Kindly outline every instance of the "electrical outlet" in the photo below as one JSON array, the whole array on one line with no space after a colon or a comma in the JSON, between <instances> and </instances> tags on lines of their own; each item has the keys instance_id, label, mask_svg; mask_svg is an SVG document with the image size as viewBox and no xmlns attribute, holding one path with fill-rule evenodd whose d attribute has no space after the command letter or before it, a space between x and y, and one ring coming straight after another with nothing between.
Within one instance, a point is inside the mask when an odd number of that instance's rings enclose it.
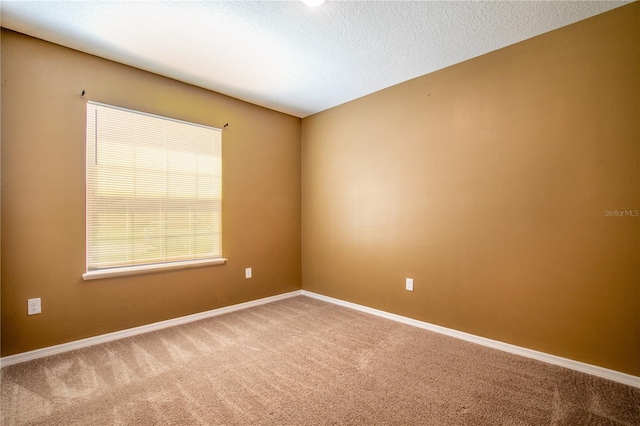
<instances>
[{"instance_id":1,"label":"electrical outlet","mask_svg":"<svg viewBox=\"0 0 640 426\"><path fill-rule=\"evenodd\" d=\"M28 299L28 315L33 315L42 313L41 312L41 299L39 298L35 298L31 299Z\"/></svg>"},{"instance_id":2,"label":"electrical outlet","mask_svg":"<svg viewBox=\"0 0 640 426\"><path fill-rule=\"evenodd\" d=\"M248 279L252 278L252 268L246 268L245 271L245 278Z\"/></svg>"},{"instance_id":3,"label":"electrical outlet","mask_svg":"<svg viewBox=\"0 0 640 426\"><path fill-rule=\"evenodd\" d=\"M413 291L413 279L411 278L406 278L406 290L409 291Z\"/></svg>"}]
</instances>

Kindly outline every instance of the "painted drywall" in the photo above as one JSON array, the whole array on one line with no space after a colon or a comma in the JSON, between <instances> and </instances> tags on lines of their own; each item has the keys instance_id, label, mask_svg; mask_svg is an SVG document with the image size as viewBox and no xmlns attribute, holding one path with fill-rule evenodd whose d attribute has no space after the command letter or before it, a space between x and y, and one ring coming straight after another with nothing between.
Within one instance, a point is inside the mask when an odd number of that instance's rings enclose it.
<instances>
[{"instance_id":1,"label":"painted drywall","mask_svg":"<svg viewBox=\"0 0 640 426\"><path fill-rule=\"evenodd\" d=\"M640 217L640 78L640 3L633 4L393 87L302 120L302 277L303 289L458 330L635 375L640 375ZM405 291L405 277L414 278L414 292Z\"/></svg>"},{"instance_id":2,"label":"painted drywall","mask_svg":"<svg viewBox=\"0 0 640 426\"><path fill-rule=\"evenodd\" d=\"M2 153L2 355L5 356L291 291L301 288L300 211L300 119L236 100L205 90L9 31L2 30ZM229 259L227 265L84 282L81 277L85 267L85 158L85 101L79 96L84 89L86 99L217 127L230 123L223 135L223 255ZM27 298L42 298L42 315L27 316ZM244 267L253 267L253 279L244 279Z\"/></svg>"}]
</instances>

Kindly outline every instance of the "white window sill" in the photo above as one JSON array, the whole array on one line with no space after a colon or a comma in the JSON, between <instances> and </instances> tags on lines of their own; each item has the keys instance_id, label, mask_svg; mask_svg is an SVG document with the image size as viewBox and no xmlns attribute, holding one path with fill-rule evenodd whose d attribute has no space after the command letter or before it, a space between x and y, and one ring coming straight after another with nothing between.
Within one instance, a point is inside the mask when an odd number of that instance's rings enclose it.
<instances>
[{"instance_id":1,"label":"white window sill","mask_svg":"<svg viewBox=\"0 0 640 426\"><path fill-rule=\"evenodd\" d=\"M216 258L214 259L209 259L195 260L157 264L136 266L105 269L85 272L82 276L83 280L90 280L123 276L143 274L157 272L183 269L206 266L219 265L223 264L227 262L227 258Z\"/></svg>"}]
</instances>

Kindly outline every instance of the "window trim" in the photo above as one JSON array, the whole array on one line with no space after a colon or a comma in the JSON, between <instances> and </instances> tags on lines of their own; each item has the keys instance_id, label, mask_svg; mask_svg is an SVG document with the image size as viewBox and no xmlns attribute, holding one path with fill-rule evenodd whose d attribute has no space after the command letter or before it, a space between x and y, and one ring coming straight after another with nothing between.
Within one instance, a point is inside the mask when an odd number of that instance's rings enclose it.
<instances>
[{"instance_id":1,"label":"window trim","mask_svg":"<svg viewBox=\"0 0 640 426\"><path fill-rule=\"evenodd\" d=\"M221 256L216 257L182 260L168 261L157 263L123 266L110 267L99 269L87 270L88 266L85 265L85 271L82 275L83 281L92 280L154 273L166 271L172 271L227 264L227 258ZM160 119L218 131L221 134L224 129L212 126L173 118L146 112L93 101L87 101L87 105L91 104L100 107L105 107L126 112ZM85 233L88 228L88 224L85 224ZM86 258L87 254L85 249L85 264L87 263Z\"/></svg>"},{"instance_id":2,"label":"window trim","mask_svg":"<svg viewBox=\"0 0 640 426\"><path fill-rule=\"evenodd\" d=\"M201 259L175 262L152 264L112 268L101 269L86 272L82 275L83 281L107 278L145 274L164 271L172 271L207 266L222 265L227 262L227 258L213 258L211 259Z\"/></svg>"}]
</instances>

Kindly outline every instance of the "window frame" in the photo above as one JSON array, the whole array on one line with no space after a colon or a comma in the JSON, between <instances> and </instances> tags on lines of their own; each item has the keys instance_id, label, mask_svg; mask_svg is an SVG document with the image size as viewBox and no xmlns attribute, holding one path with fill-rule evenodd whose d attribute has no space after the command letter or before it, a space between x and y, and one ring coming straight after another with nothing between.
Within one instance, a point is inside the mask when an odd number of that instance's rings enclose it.
<instances>
[{"instance_id":1,"label":"window frame","mask_svg":"<svg viewBox=\"0 0 640 426\"><path fill-rule=\"evenodd\" d=\"M89 280L113 277L151 273L156 272L225 264L228 260L222 256L223 245L222 240L222 198L221 194L222 180L222 129L211 126L195 123L107 104L87 100L85 108L85 163L85 271L82 275L83 280ZM90 163L89 159L90 151L90 134L89 123L90 105L99 108L105 108L161 120L165 122L170 122L208 129L219 132L218 141L211 141L219 144L219 175L217 185L219 185L219 209L218 214L213 221L218 220L219 251L213 251L220 256L212 257L200 257L195 253L191 259L179 260L165 260L154 263L139 263L139 259L131 261L139 264L90 268L90 233L92 229L89 216L90 202ZM168 236L166 234L161 238L162 244L166 245ZM199 201L198 196L192 198L186 198L193 203ZM169 195L165 194L163 200L174 200ZM163 218L162 226L166 227L168 222ZM131 169L137 174L139 165ZM133 245L136 239L126 238ZM166 213L172 210L157 210ZM100 139L95 139L96 145ZM191 221L188 226L193 226ZM139 198L144 200L144 196ZM132 199L136 199L135 195Z\"/></svg>"}]
</instances>

